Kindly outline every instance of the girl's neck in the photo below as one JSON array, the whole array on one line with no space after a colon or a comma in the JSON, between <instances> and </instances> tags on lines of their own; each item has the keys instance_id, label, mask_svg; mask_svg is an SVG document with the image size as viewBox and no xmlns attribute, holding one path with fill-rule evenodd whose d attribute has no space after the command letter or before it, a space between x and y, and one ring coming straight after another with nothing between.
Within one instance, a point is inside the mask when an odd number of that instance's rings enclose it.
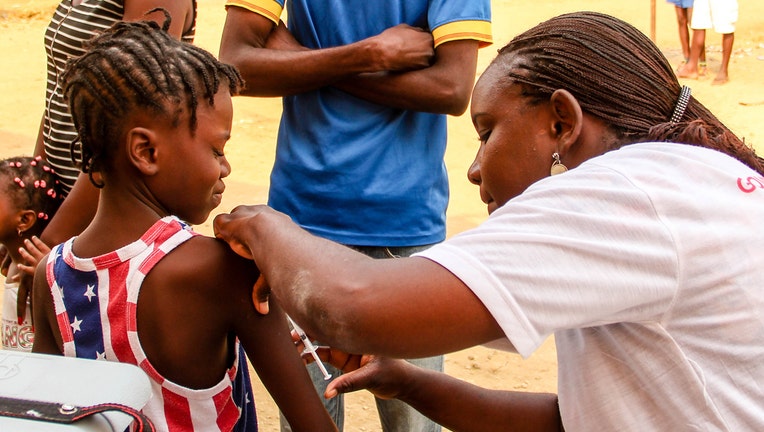
<instances>
[{"instance_id":1,"label":"girl's neck","mask_svg":"<svg viewBox=\"0 0 764 432\"><path fill-rule=\"evenodd\" d=\"M82 258L99 256L111 252L127 245L137 240L155 223L165 215L152 206L132 199L130 195L124 194L118 199L113 199L112 195L102 193L96 214L90 224L75 240L73 247L74 254Z\"/></svg>"}]
</instances>

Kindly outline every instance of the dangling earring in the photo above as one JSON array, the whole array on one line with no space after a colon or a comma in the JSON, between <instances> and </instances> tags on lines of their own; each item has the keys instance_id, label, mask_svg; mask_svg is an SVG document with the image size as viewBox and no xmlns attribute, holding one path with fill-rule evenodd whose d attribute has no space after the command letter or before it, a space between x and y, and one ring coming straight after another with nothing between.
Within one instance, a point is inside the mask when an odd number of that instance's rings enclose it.
<instances>
[{"instance_id":1,"label":"dangling earring","mask_svg":"<svg viewBox=\"0 0 764 432\"><path fill-rule=\"evenodd\" d=\"M554 160L550 170L550 175L553 176L566 172L569 169L565 165L561 163L559 154L556 151L552 156Z\"/></svg>"},{"instance_id":2,"label":"dangling earring","mask_svg":"<svg viewBox=\"0 0 764 432\"><path fill-rule=\"evenodd\" d=\"M19 237L22 237L24 231L21 230L21 228L17 228L17 232Z\"/></svg>"}]
</instances>

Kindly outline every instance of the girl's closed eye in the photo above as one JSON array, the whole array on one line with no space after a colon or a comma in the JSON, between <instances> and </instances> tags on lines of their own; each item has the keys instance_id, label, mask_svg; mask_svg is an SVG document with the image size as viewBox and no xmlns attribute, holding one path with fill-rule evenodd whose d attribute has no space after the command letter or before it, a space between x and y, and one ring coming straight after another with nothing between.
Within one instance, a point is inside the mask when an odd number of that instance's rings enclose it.
<instances>
[{"instance_id":1,"label":"girl's closed eye","mask_svg":"<svg viewBox=\"0 0 764 432\"><path fill-rule=\"evenodd\" d=\"M481 143L481 144L486 142L489 138L491 134L491 131L489 130L478 134L478 139Z\"/></svg>"}]
</instances>

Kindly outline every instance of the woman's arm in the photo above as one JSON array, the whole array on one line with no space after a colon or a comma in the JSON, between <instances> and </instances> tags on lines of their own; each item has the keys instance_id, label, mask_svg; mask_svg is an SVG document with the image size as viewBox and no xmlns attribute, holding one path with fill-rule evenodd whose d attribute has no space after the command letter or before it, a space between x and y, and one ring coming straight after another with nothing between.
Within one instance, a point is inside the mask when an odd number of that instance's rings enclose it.
<instances>
[{"instance_id":1,"label":"woman's arm","mask_svg":"<svg viewBox=\"0 0 764 432\"><path fill-rule=\"evenodd\" d=\"M562 426L556 394L504 391L481 388L442 373L417 367L405 361L381 357L365 356L359 360L357 355L354 360L334 365L338 367L345 366L344 373L329 384L326 396L333 397L339 394L365 389L382 399L398 399L410 405L427 417L453 431L509 431L558 432L562 430Z\"/></svg>"},{"instance_id":2,"label":"woman's arm","mask_svg":"<svg viewBox=\"0 0 764 432\"><path fill-rule=\"evenodd\" d=\"M400 358L424 357L459 350L503 337L501 329L477 297L457 277L436 263L421 257L375 260L336 243L311 235L292 222L290 218L265 206L240 206L230 214L219 215L214 221L215 235L227 241L238 254L255 259L276 300L293 319L309 334L325 343L351 353L368 353ZM258 301L260 310L266 310L262 296Z\"/></svg>"},{"instance_id":3,"label":"woman's arm","mask_svg":"<svg viewBox=\"0 0 764 432\"><path fill-rule=\"evenodd\" d=\"M153 20L161 25L165 19L164 14L160 11L154 12L148 15L144 14L149 10L160 7L168 11L171 17L171 23L168 33L178 39L185 33L191 29L194 23L195 17L193 1L189 0L126 0L124 3L124 10L123 21Z\"/></svg>"}]
</instances>

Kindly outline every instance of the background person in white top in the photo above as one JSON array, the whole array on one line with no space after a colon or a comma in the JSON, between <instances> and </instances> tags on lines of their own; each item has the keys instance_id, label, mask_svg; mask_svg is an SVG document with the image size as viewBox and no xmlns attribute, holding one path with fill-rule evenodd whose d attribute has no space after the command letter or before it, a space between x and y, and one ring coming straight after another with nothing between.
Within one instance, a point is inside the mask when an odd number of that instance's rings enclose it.
<instances>
[{"instance_id":1,"label":"background person in white top","mask_svg":"<svg viewBox=\"0 0 764 432\"><path fill-rule=\"evenodd\" d=\"M268 292L310 334L344 352L409 358L453 351L495 341L527 357L552 333L557 345L559 372L558 395L491 391L387 359L343 355L334 349L331 361L347 370L366 365L332 383L326 395L368 387L378 396L399 398L452 430L715 430L764 430L764 254L760 253L764 238L764 161L679 84L670 64L646 35L619 19L592 12L578 12L550 19L513 39L482 75L474 89L470 115L482 142L468 176L477 186L491 216L484 223L414 257L380 262L308 234L284 216L264 206L243 207L215 219L216 233L242 255L254 258L264 277L256 292L259 311L267 312Z\"/></svg>"}]
</instances>

